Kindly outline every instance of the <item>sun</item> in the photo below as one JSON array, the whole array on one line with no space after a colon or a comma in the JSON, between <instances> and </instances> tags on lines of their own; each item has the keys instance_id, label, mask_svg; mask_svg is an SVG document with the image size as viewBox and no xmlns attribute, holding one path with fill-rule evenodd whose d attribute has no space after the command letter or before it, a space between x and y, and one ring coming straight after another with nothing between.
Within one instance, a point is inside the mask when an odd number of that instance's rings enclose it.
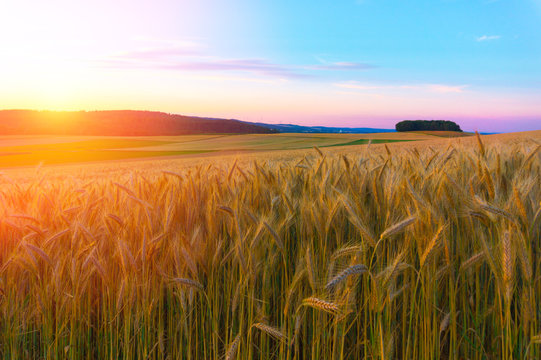
<instances>
[{"instance_id":1,"label":"sun","mask_svg":"<svg viewBox=\"0 0 541 360\"><path fill-rule=\"evenodd\" d=\"M38 103L43 104L43 108L59 110L69 110L74 109L74 101L81 92L81 88L90 77L91 79L91 74L84 68L73 62L60 58L51 57L43 58L41 62L36 62L27 67L25 72L26 78L25 80L31 90L30 93L34 94Z\"/></svg>"}]
</instances>

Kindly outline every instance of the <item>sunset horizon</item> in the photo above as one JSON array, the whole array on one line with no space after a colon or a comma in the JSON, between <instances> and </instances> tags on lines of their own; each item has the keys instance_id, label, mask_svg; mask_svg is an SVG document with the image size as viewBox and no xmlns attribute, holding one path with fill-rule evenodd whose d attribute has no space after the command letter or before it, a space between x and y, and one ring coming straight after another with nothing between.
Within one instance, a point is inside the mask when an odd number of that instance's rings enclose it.
<instances>
[{"instance_id":1,"label":"sunset horizon","mask_svg":"<svg viewBox=\"0 0 541 360\"><path fill-rule=\"evenodd\" d=\"M254 4L240 0L220 4L205 0L195 4L185 1L119 1L114 4L101 0L89 4L60 0L43 3L31 0L3 3L0 14L0 26L4 55L0 60L0 109L28 109L70 111L119 110L146 110L204 117L231 118L252 122L329 126L392 128L396 122L406 119L446 119L458 122L467 130L498 132L536 130L541 122L541 71L538 65L541 58L541 0L530 0L518 3L491 0L422 2L422 7L389 1L354 0L337 2L330 6L323 2L310 2Z\"/></svg>"},{"instance_id":2,"label":"sunset horizon","mask_svg":"<svg viewBox=\"0 0 541 360\"><path fill-rule=\"evenodd\" d=\"M302 120L295 118L284 117L283 120L279 117L264 121L260 118L254 117L250 120L239 118L223 116L210 116L205 114L187 113L157 110L152 110L143 108L137 109L120 108L116 109L112 108L94 109L50 109L46 108L40 109L7 108L5 109L0 109L0 113L3 111L26 111L49 112L67 113L88 112L105 112L114 111L123 112L128 111L141 112L162 113L197 118L236 120L249 123L259 123L273 125L295 125L309 127L350 128L359 128L395 130L395 125L401 121L414 120L443 120L452 121L462 126L462 130L468 132L475 132L495 134L509 132L522 132L526 131L539 130L541 121L536 118L532 119L522 119L514 117L504 118L499 118L506 121L505 125L498 130L493 127L482 128L478 126L479 119L442 117L427 118L415 118L397 117L381 118L377 120L373 118L368 119L364 119L354 116L336 116L332 117L332 122L328 121L326 117L322 116L308 117ZM483 120L490 120L493 118L486 118Z\"/></svg>"}]
</instances>

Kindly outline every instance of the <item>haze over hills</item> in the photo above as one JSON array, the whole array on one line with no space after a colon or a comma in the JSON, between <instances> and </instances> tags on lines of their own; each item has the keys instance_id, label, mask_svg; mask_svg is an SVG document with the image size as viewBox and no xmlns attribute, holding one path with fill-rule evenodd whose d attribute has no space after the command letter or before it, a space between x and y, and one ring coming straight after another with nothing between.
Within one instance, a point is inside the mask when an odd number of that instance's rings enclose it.
<instances>
[{"instance_id":1,"label":"haze over hills","mask_svg":"<svg viewBox=\"0 0 541 360\"><path fill-rule=\"evenodd\" d=\"M126 136L188 135L190 134L213 133L265 134L278 131L265 127L232 119L222 119L204 118L163 113L161 112L124 110L106 111L69 111L64 112L50 111L18 110L0 110L0 135L75 135Z\"/></svg>"},{"instance_id":2,"label":"haze over hills","mask_svg":"<svg viewBox=\"0 0 541 360\"><path fill-rule=\"evenodd\" d=\"M393 129L371 128L361 127L362 128L341 127L311 126L304 126L292 124L275 124L257 123L253 123L253 124L265 127L271 129L276 130L281 133L373 133L392 132L396 131Z\"/></svg>"},{"instance_id":3,"label":"haze over hills","mask_svg":"<svg viewBox=\"0 0 541 360\"><path fill-rule=\"evenodd\" d=\"M0 110L0 135L88 135L111 136L147 136L170 135L209 134L215 133L262 134L282 132L287 133L361 133L394 132L394 129L357 128L340 127L306 126L287 124L271 124L247 122L234 119L225 119L187 116L151 111L117 110L109 111L47 111L25 110Z\"/></svg>"}]
</instances>

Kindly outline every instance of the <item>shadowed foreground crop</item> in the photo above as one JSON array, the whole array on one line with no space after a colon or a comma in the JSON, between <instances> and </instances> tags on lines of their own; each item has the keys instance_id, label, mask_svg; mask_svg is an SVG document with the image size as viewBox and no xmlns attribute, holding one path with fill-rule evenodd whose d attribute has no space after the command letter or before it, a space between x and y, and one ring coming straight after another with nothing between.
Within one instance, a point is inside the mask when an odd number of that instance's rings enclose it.
<instances>
[{"instance_id":1,"label":"shadowed foreground crop","mask_svg":"<svg viewBox=\"0 0 541 360\"><path fill-rule=\"evenodd\" d=\"M282 359L317 359L540 358L541 334L538 303L541 299L540 267L541 203L539 140L523 138L517 142L465 144L444 141L431 147L364 146L341 157L337 152L317 149L306 152L306 156L279 162L262 158L255 163L217 162L216 166L189 167L148 173L132 171L103 178L62 176L51 179L37 175L26 182L0 180L0 357L15 359L55 358Z\"/></svg>"}]
</instances>

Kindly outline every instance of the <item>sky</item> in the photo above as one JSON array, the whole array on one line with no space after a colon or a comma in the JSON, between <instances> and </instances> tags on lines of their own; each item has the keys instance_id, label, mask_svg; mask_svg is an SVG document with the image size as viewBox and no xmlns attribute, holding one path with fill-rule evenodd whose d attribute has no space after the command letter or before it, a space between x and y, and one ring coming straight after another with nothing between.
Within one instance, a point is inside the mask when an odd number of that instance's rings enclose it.
<instances>
[{"instance_id":1,"label":"sky","mask_svg":"<svg viewBox=\"0 0 541 360\"><path fill-rule=\"evenodd\" d=\"M455 121L465 130L499 132L541 129L541 0L266 0L92 0L1 0L0 5L0 109L97 110L123 109L150 110L197 116L231 118L257 122L336 126L392 128L396 122L406 119L443 119Z\"/></svg>"}]
</instances>

